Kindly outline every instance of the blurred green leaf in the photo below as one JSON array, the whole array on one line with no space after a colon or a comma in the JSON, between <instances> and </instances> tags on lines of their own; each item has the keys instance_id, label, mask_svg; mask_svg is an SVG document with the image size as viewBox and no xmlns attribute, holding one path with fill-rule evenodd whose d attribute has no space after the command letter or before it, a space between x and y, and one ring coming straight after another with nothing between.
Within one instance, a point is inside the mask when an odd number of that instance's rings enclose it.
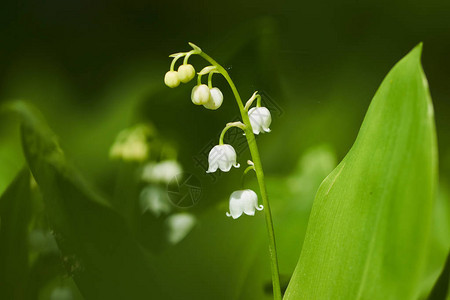
<instances>
[{"instance_id":1,"label":"blurred green leaf","mask_svg":"<svg viewBox=\"0 0 450 300\"><path fill-rule=\"evenodd\" d=\"M199 215L197 224L190 234L178 244L158 254L157 260L161 270L161 274L168 289L175 281L177 285L176 299L272 299L271 288L272 288L266 229L264 225L264 214L257 214L253 217L243 216L236 220L225 217L225 213L228 209L228 201L224 199L219 205L215 206ZM280 270L287 283L293 271L303 239L298 233L306 231L307 221L314 195L320 183L333 169L336 165L335 153L326 146L316 146L307 150L302 156L294 173L287 177L268 176L267 180L275 221L277 242L280 258ZM250 175L244 186L257 190L257 183ZM296 186L301 181L302 187ZM201 200L210 201L209 197Z\"/></svg>"},{"instance_id":2,"label":"blurred green leaf","mask_svg":"<svg viewBox=\"0 0 450 300\"><path fill-rule=\"evenodd\" d=\"M449 286L450 276L450 252L449 254L446 261L445 266L440 275L436 283L431 291L429 297L426 299L430 300L449 299L445 297L448 297L450 294Z\"/></svg>"},{"instance_id":3,"label":"blurred green leaf","mask_svg":"<svg viewBox=\"0 0 450 300\"><path fill-rule=\"evenodd\" d=\"M21 148L19 133L19 125L16 119L10 117L4 112L3 105L0 105L0 181L0 196L14 179L24 165L24 160Z\"/></svg>"},{"instance_id":4,"label":"blurred green leaf","mask_svg":"<svg viewBox=\"0 0 450 300\"><path fill-rule=\"evenodd\" d=\"M422 45L419 45L397 64L386 77L373 99L354 145L341 163L321 184L315 199L300 259L286 293L285 299L417 299L424 274L430 242L430 233L437 178L437 150L432 105L427 82L420 64Z\"/></svg>"},{"instance_id":5,"label":"blurred green leaf","mask_svg":"<svg viewBox=\"0 0 450 300\"><path fill-rule=\"evenodd\" d=\"M0 299L25 299L27 290L29 270L27 236L28 238L28 227L31 215L30 180L29 169L23 169L7 189L0 199L0 215L1 219L0 240Z\"/></svg>"},{"instance_id":6,"label":"blurred green leaf","mask_svg":"<svg viewBox=\"0 0 450 300\"><path fill-rule=\"evenodd\" d=\"M55 137L36 110L22 102L16 102L11 105L12 109L20 114L22 118L22 137L25 156L31 170L44 195L45 208L59 247L62 253L62 258L69 275L73 277L83 296L89 299L136 299L144 295L162 297L156 281L157 274L152 266L150 257L144 253L139 245L133 238L120 215L109 206L108 202L96 194L86 183L67 163Z\"/></svg>"},{"instance_id":7,"label":"blurred green leaf","mask_svg":"<svg viewBox=\"0 0 450 300\"><path fill-rule=\"evenodd\" d=\"M269 174L266 179L273 214L279 260L279 267L282 293L286 288L298 258L298 254L302 246L311 208L316 191L322 181L337 165L337 161L334 151L327 145L318 145L307 149L301 156L293 173L286 177L277 177ZM272 296L272 285L270 275L270 269L267 256L257 255L254 263L249 269L246 281L241 293L241 299L263 299L257 290L264 286L265 295L269 300ZM267 251L267 245L264 238L260 248L260 253Z\"/></svg>"}]
</instances>

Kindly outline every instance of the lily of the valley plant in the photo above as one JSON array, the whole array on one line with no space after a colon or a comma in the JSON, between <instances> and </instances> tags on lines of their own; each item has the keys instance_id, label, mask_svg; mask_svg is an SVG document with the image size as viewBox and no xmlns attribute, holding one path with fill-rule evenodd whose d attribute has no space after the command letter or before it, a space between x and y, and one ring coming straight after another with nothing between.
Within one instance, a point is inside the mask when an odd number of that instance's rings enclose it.
<instances>
[{"instance_id":1,"label":"lily of the valley plant","mask_svg":"<svg viewBox=\"0 0 450 300\"><path fill-rule=\"evenodd\" d=\"M210 110L216 110L223 104L223 95L219 88L213 87L212 80L213 74L220 74L226 79L234 95L242 118L242 122L227 123L220 136L219 143L211 149L208 159L209 164L208 173L214 172L218 169L226 173L233 167L239 168L236 152L232 146L223 142L226 131L232 127L236 127L242 130L246 137L252 159L248 162L249 166L244 170L244 175L252 170L256 173L263 205L258 205L258 198L256 193L249 189L235 191L231 194L229 202L229 211L225 215L234 219L244 214L253 216L256 210L264 210L269 242L269 250L271 261L272 278L274 299L281 299L278 264L273 224L259 152L254 135L259 133L270 132L271 116L270 111L265 107L261 107L261 97L256 91L244 105L240 95L233 81L225 69L196 45L189 43L193 50L169 55L173 58L169 71L165 74L164 83L171 88L176 88L180 83L189 83L196 75L195 69L189 62L189 58L193 55L198 55L203 58L210 64L197 73L197 84L192 88L191 99L195 105L201 105ZM180 58L184 58L182 63L175 72L176 63ZM202 83L202 76L208 75L206 84ZM256 107L251 107L256 99Z\"/></svg>"}]
</instances>

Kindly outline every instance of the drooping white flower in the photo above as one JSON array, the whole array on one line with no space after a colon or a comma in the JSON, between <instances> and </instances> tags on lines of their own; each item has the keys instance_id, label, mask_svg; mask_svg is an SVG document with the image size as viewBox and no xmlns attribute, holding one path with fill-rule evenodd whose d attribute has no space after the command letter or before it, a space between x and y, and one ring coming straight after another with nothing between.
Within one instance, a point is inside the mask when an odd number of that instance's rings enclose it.
<instances>
[{"instance_id":1,"label":"drooping white flower","mask_svg":"<svg viewBox=\"0 0 450 300\"><path fill-rule=\"evenodd\" d=\"M164 81L165 83L168 87L173 88L177 87L180 83L180 80L176 71L169 71L165 74Z\"/></svg>"},{"instance_id":2,"label":"drooping white flower","mask_svg":"<svg viewBox=\"0 0 450 300\"><path fill-rule=\"evenodd\" d=\"M154 135L155 129L150 126L144 124L140 124L133 127L122 130L118 135L114 143L110 149L110 157L114 159L122 159L128 161L143 161L148 158L149 147L148 142L148 138Z\"/></svg>"},{"instance_id":3,"label":"drooping white flower","mask_svg":"<svg viewBox=\"0 0 450 300\"><path fill-rule=\"evenodd\" d=\"M54 236L50 230L34 229L29 233L28 238L28 242L31 249L42 254L55 253L59 253L59 249Z\"/></svg>"},{"instance_id":4,"label":"drooping white flower","mask_svg":"<svg viewBox=\"0 0 450 300\"><path fill-rule=\"evenodd\" d=\"M209 164L209 169L208 167L207 173L211 173L215 172L218 168L224 172L228 172L232 166L239 168L240 164L236 162L236 153L233 147L227 144L217 145L212 148L209 154L208 160Z\"/></svg>"},{"instance_id":5,"label":"drooping white flower","mask_svg":"<svg viewBox=\"0 0 450 300\"><path fill-rule=\"evenodd\" d=\"M146 186L141 192L139 198L141 213L143 214L148 211L152 213L157 217L163 214L168 214L172 209L169 198L166 191L160 187L156 186Z\"/></svg>"},{"instance_id":6,"label":"drooping white flower","mask_svg":"<svg viewBox=\"0 0 450 300\"><path fill-rule=\"evenodd\" d=\"M193 79L195 76L195 68L190 64L183 64L179 66L178 71L178 77L181 82L186 83Z\"/></svg>"},{"instance_id":7,"label":"drooping white flower","mask_svg":"<svg viewBox=\"0 0 450 300\"><path fill-rule=\"evenodd\" d=\"M182 167L177 161L173 160L166 160L156 163L152 162L145 165L142 172L142 178L144 181L156 183L169 183L174 177L182 172Z\"/></svg>"},{"instance_id":8,"label":"drooping white flower","mask_svg":"<svg viewBox=\"0 0 450 300\"><path fill-rule=\"evenodd\" d=\"M197 221L194 215L187 213L178 213L169 216L166 220L166 224L168 228L168 233L167 238L170 243L174 245L178 243L185 238L194 227Z\"/></svg>"},{"instance_id":9,"label":"drooping white flower","mask_svg":"<svg viewBox=\"0 0 450 300\"><path fill-rule=\"evenodd\" d=\"M229 208L230 212L225 213L227 217L231 217L235 219L239 218L243 213L250 216L254 216L256 210L260 211L263 209L263 205L258 205L258 198L256 193L249 189L244 190L239 190L232 193L229 200Z\"/></svg>"},{"instance_id":10,"label":"drooping white flower","mask_svg":"<svg viewBox=\"0 0 450 300\"><path fill-rule=\"evenodd\" d=\"M271 121L272 121L270 112L267 108L263 107L254 107L249 110L248 114L253 131L254 134L258 134L261 132L270 132L269 125L270 127Z\"/></svg>"},{"instance_id":11,"label":"drooping white flower","mask_svg":"<svg viewBox=\"0 0 450 300\"><path fill-rule=\"evenodd\" d=\"M205 104L204 103L204 107L211 110L215 110L219 108L222 104L223 100L223 96L222 92L217 88L215 87L210 89L210 97L209 101Z\"/></svg>"},{"instance_id":12,"label":"drooping white flower","mask_svg":"<svg viewBox=\"0 0 450 300\"><path fill-rule=\"evenodd\" d=\"M51 292L50 296L50 300L71 300L75 298L71 289L67 287L57 287Z\"/></svg>"},{"instance_id":13,"label":"drooping white flower","mask_svg":"<svg viewBox=\"0 0 450 300\"><path fill-rule=\"evenodd\" d=\"M194 104L199 105L203 105L207 103L210 99L211 96L209 87L205 84L201 84L194 87L191 94L191 99Z\"/></svg>"}]
</instances>

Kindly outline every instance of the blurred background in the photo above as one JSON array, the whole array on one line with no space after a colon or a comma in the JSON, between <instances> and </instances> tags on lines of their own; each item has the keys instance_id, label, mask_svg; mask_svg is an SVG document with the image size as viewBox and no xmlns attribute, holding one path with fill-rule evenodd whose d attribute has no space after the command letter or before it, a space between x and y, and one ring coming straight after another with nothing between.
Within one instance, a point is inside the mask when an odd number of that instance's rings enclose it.
<instances>
[{"instance_id":1,"label":"blurred background","mask_svg":"<svg viewBox=\"0 0 450 300\"><path fill-rule=\"evenodd\" d=\"M241 169L212 176L205 174L206 155L226 123L239 117L237 106L225 81L217 76L213 83L224 92L224 103L218 111L210 111L192 104L189 96L194 83L184 84L175 89L168 89L162 80L170 65L169 54L191 50L186 42L193 42L226 67L245 100L257 89L273 114L272 133L257 137L268 182L280 255L280 266L284 284L288 282L299 256L310 208L318 185L345 155L352 145L373 95L388 71L419 42L424 42L422 62L429 84L434 105L439 147L441 183L444 188L450 174L450 1L215 1L49 1L13 1L0 4L0 101L23 100L30 102L41 111L56 134L69 160L92 185L121 213L127 210L127 202L135 202L140 212L129 219L140 219L134 233L142 246L154 256L162 290L176 289L172 297L191 299L270 299L270 274L263 214L234 221L225 217L229 193L241 188ZM82 261L79 273L68 271L48 224L41 202L37 199L34 203L28 234L29 262L37 280L24 290L41 299L83 299L74 281L83 270ZM17 119L3 113L0 118L0 192L4 191L24 164ZM192 175L200 191L195 205L176 206L167 199L172 175L183 172ZM146 156L142 159L129 158L121 147L133 138L144 140ZM246 147L236 147L241 165L250 157ZM198 71L206 65L199 57L192 57L191 62ZM255 180L250 175L244 183L245 187L255 187Z\"/></svg>"}]
</instances>

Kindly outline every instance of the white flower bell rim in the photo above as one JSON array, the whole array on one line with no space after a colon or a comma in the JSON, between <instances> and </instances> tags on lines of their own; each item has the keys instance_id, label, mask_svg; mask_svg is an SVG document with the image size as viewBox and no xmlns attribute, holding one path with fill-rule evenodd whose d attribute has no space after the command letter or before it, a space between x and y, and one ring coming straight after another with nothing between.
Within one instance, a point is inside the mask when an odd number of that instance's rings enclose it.
<instances>
[{"instance_id":1,"label":"white flower bell rim","mask_svg":"<svg viewBox=\"0 0 450 300\"><path fill-rule=\"evenodd\" d=\"M230 195L229 204L229 210L231 211L226 213L226 216L235 219L239 218L243 213L250 216L254 216L256 210L260 211L264 209L263 205L258 205L258 199L257 195L254 191L249 189L239 190L234 192Z\"/></svg>"},{"instance_id":2,"label":"white flower bell rim","mask_svg":"<svg viewBox=\"0 0 450 300\"><path fill-rule=\"evenodd\" d=\"M272 120L271 117L270 111L265 107L254 107L249 110L248 114L253 131L254 134L258 134L261 132L270 132L269 126L270 126Z\"/></svg>"},{"instance_id":3,"label":"white flower bell rim","mask_svg":"<svg viewBox=\"0 0 450 300\"><path fill-rule=\"evenodd\" d=\"M231 167L239 168L240 164L236 162L236 153L233 147L227 144L217 145L212 148L209 154L208 160L209 166L207 173L212 173L219 169L225 172L230 171Z\"/></svg>"}]
</instances>

